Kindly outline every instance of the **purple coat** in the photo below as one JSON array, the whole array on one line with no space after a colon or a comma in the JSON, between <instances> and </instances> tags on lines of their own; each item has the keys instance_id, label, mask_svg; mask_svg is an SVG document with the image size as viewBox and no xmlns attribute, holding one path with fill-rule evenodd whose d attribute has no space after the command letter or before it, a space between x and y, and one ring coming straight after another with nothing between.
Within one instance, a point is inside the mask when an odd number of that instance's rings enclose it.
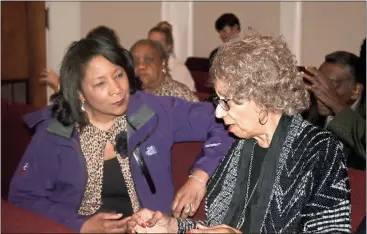
<instances>
[{"instance_id":1,"label":"purple coat","mask_svg":"<svg viewBox=\"0 0 367 234\"><path fill-rule=\"evenodd\" d=\"M216 123L213 106L209 103L191 103L178 98L156 96L140 91L131 96L127 111L127 117L132 126L128 128L128 150L130 155L135 150L138 143L148 137L138 148L146 163L156 187L156 193L152 194L146 181L136 161L132 160L131 170L141 207L157 210L170 214L170 207L174 197L174 192L171 169L171 149L174 142L195 141L206 141L192 169L201 169L211 175L234 140L229 135L222 124ZM87 217L78 215L78 211L84 194L87 178L87 173L84 158L81 151L78 133L73 126L66 127L50 116L50 106L42 110L25 116L25 120L29 127L36 127L37 129L11 181L9 196L9 201L24 208L50 218L78 232ZM147 148L153 146L156 150L155 154L147 153Z\"/></svg>"}]
</instances>

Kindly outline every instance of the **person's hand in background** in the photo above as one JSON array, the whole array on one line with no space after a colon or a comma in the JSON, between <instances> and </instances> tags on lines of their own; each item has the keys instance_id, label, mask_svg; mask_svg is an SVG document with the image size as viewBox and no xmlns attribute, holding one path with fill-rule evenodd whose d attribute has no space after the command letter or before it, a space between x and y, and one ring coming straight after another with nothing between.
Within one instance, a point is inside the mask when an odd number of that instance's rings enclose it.
<instances>
[{"instance_id":1,"label":"person's hand in background","mask_svg":"<svg viewBox=\"0 0 367 234\"><path fill-rule=\"evenodd\" d=\"M42 84L46 84L52 88L55 92L59 92L60 91L60 87L59 76L53 70L49 69L45 69L41 72L40 77L40 81Z\"/></svg>"}]
</instances>

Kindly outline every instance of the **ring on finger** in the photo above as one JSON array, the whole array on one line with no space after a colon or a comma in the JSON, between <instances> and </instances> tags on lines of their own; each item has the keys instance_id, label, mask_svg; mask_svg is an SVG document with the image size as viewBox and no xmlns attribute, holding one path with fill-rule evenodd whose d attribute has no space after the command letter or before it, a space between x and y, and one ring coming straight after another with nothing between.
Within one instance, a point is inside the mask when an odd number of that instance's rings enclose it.
<instances>
[{"instance_id":1,"label":"ring on finger","mask_svg":"<svg viewBox=\"0 0 367 234\"><path fill-rule=\"evenodd\" d=\"M191 212L192 208L193 205L191 203L185 206L185 209L186 207L185 213L188 214Z\"/></svg>"}]
</instances>

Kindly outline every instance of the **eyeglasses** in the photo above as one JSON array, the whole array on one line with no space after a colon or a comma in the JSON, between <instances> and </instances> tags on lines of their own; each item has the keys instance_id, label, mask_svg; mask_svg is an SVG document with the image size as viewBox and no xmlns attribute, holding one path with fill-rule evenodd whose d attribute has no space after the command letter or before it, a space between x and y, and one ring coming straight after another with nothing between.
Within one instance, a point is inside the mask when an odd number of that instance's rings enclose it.
<instances>
[{"instance_id":1,"label":"eyeglasses","mask_svg":"<svg viewBox=\"0 0 367 234\"><path fill-rule=\"evenodd\" d=\"M213 99L213 101L216 106L220 105L223 110L227 111L231 110L230 109L228 102L232 99L221 99L217 96L216 95Z\"/></svg>"}]
</instances>

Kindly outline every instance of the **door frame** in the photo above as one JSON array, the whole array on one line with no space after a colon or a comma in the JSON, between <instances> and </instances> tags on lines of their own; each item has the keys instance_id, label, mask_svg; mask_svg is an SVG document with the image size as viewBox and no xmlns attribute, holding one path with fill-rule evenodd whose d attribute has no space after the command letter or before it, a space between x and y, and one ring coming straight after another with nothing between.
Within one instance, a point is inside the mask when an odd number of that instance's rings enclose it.
<instances>
[{"instance_id":1,"label":"door frame","mask_svg":"<svg viewBox=\"0 0 367 234\"><path fill-rule=\"evenodd\" d=\"M29 65L29 86L28 99L32 105L39 107L44 107L48 104L47 97L47 87L39 82L40 73L47 67L46 48L46 9L44 1L31 1L27 3L27 31L28 35Z\"/></svg>"}]
</instances>

